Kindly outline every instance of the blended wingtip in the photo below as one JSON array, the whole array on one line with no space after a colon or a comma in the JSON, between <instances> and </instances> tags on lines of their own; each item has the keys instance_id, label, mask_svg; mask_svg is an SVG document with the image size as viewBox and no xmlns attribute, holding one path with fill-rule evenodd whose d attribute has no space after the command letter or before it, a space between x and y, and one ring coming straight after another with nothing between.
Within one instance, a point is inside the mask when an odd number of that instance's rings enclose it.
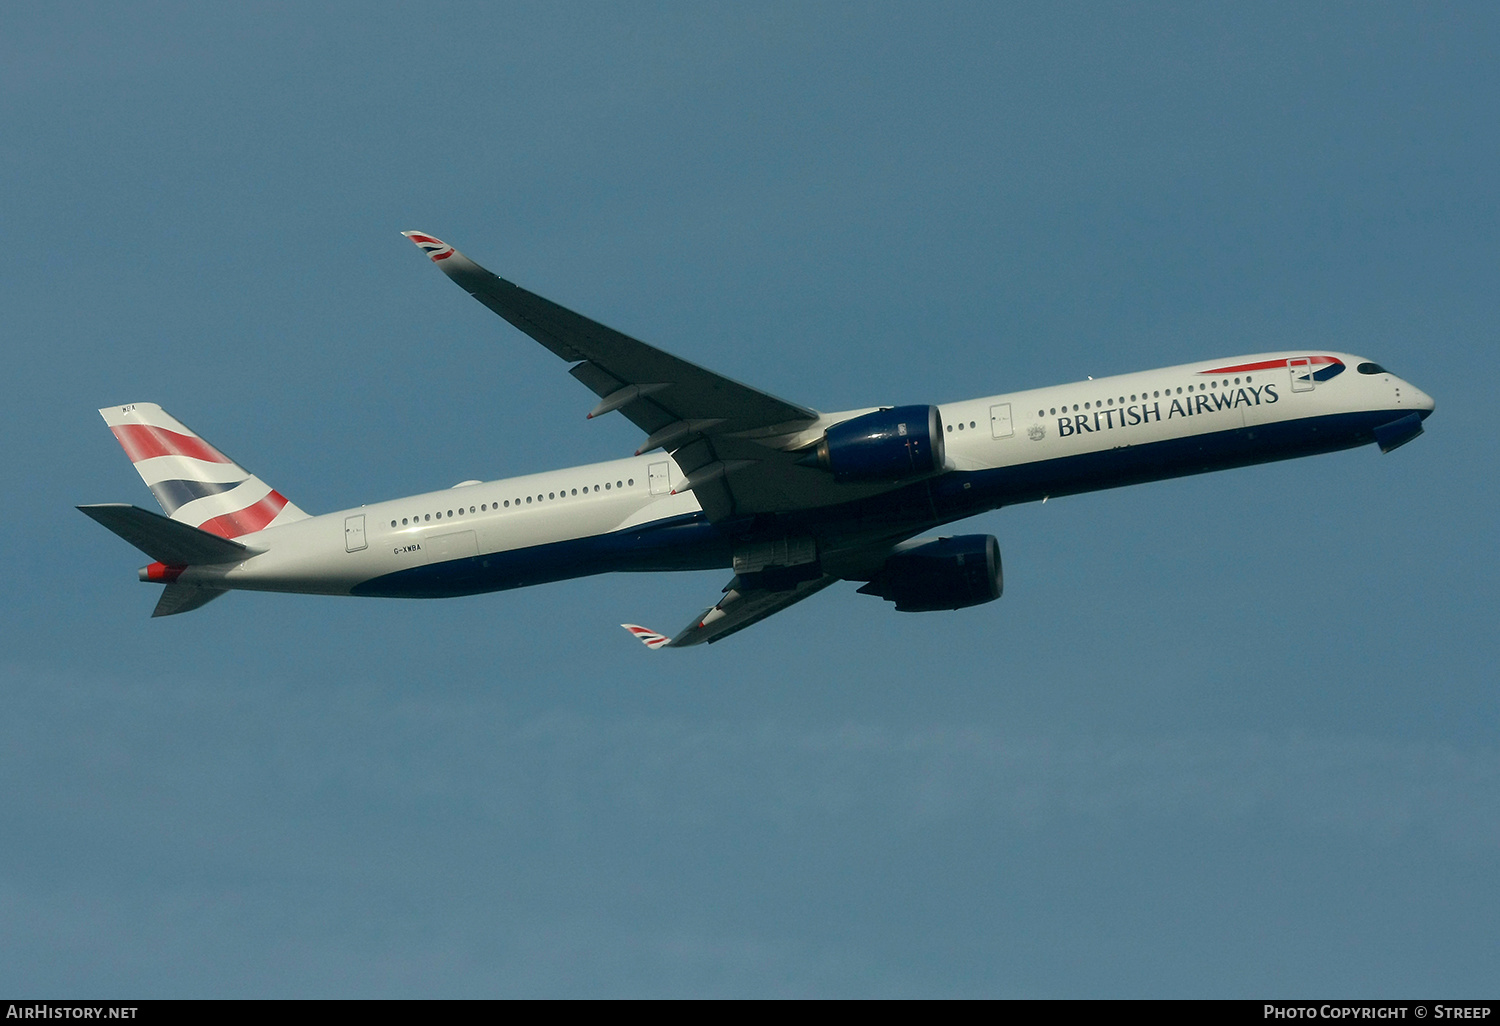
<instances>
[{"instance_id":1,"label":"blended wingtip","mask_svg":"<svg viewBox=\"0 0 1500 1026\"><path fill-rule=\"evenodd\" d=\"M670 642L670 638L640 625L622 623L620 626L647 647L654 650L664 646Z\"/></svg>"},{"instance_id":2,"label":"blended wingtip","mask_svg":"<svg viewBox=\"0 0 1500 1026\"><path fill-rule=\"evenodd\" d=\"M434 236L424 232L411 230L401 232L402 236L407 238L427 254L435 263L453 256L456 251L453 247Z\"/></svg>"}]
</instances>

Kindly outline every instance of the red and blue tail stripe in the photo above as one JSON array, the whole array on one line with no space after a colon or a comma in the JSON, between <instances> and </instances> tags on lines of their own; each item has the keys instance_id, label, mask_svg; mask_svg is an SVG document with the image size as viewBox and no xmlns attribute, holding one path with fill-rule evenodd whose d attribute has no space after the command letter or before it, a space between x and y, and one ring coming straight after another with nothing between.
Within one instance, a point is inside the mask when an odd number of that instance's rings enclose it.
<instances>
[{"instance_id":1,"label":"red and blue tail stripe","mask_svg":"<svg viewBox=\"0 0 1500 1026\"><path fill-rule=\"evenodd\" d=\"M155 404L139 403L101 409L100 413L168 517L223 537L235 538L262 530L276 522L289 522L307 517L305 513Z\"/></svg>"}]
</instances>

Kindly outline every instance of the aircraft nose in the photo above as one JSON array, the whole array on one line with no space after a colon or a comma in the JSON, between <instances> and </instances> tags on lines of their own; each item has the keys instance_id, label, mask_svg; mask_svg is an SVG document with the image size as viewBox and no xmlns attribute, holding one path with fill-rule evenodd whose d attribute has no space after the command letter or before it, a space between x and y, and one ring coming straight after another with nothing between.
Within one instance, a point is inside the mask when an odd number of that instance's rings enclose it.
<instances>
[{"instance_id":1,"label":"aircraft nose","mask_svg":"<svg viewBox=\"0 0 1500 1026\"><path fill-rule=\"evenodd\" d=\"M1430 395L1413 386L1408 386L1407 400L1405 404L1415 409L1424 420L1435 410L1435 401Z\"/></svg>"}]
</instances>

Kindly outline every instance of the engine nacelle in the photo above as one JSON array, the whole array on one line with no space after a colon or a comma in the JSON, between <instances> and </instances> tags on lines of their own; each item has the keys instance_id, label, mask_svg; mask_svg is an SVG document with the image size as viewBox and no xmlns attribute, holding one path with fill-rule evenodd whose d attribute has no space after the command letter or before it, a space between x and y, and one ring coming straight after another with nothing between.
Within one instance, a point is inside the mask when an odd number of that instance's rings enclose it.
<instances>
[{"instance_id":1,"label":"engine nacelle","mask_svg":"<svg viewBox=\"0 0 1500 1026\"><path fill-rule=\"evenodd\" d=\"M873 594L895 603L897 611L928 611L951 610L982 604L999 598L1003 590L1003 576L998 541L991 535L974 535L915 540L904 544L889 557L878 575L858 591L864 594Z\"/></svg>"},{"instance_id":2,"label":"engine nacelle","mask_svg":"<svg viewBox=\"0 0 1500 1026\"><path fill-rule=\"evenodd\" d=\"M860 416L828 428L811 456L802 462L830 471L837 482L898 481L942 470L945 460L943 429L936 406L913 405L884 409Z\"/></svg>"}]
</instances>

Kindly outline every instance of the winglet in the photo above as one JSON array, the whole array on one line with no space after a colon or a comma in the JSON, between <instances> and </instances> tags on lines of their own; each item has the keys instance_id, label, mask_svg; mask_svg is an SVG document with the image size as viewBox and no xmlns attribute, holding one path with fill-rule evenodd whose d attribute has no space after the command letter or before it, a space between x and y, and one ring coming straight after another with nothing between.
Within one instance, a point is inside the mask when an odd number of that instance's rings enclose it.
<instances>
[{"instance_id":1,"label":"winglet","mask_svg":"<svg viewBox=\"0 0 1500 1026\"><path fill-rule=\"evenodd\" d=\"M456 251L453 247L434 237L424 233L415 231L405 231L401 234L409 239L427 254L433 262L438 263L454 255Z\"/></svg>"},{"instance_id":2,"label":"winglet","mask_svg":"<svg viewBox=\"0 0 1500 1026\"><path fill-rule=\"evenodd\" d=\"M655 650L667 645L671 639L661 634L644 627L632 624L621 624L621 626L649 648Z\"/></svg>"}]
</instances>

